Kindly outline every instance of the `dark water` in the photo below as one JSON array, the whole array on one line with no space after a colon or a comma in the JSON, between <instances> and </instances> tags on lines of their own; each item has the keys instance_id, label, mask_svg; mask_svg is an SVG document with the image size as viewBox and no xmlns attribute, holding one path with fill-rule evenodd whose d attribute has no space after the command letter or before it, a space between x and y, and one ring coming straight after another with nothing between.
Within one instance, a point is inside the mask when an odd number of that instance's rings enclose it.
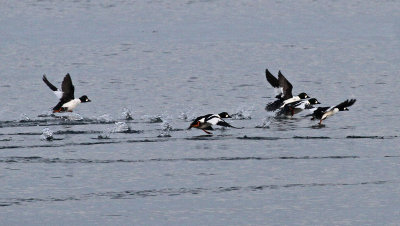
<instances>
[{"instance_id":1,"label":"dark water","mask_svg":"<svg viewBox=\"0 0 400 226\"><path fill-rule=\"evenodd\" d=\"M400 154L399 150L400 66L400 1L154 1L5 1L0 6L0 182L0 225L7 225L133 225L396 225L400 220ZM356 98L358 102L347 112L342 112L325 121L325 127L319 127L302 114L290 119L277 119L264 110L265 104L273 99L274 93L263 77L265 68L275 73L280 69L293 84L295 93L305 91L328 107L349 98ZM58 85L68 71L73 78L77 96L87 94L93 102L80 105L74 113L51 115L48 109L56 104L57 100L40 79L43 74ZM199 115L226 111L236 116L229 123L243 129L216 129L210 137L199 130L186 130L192 119Z\"/></svg>"}]
</instances>

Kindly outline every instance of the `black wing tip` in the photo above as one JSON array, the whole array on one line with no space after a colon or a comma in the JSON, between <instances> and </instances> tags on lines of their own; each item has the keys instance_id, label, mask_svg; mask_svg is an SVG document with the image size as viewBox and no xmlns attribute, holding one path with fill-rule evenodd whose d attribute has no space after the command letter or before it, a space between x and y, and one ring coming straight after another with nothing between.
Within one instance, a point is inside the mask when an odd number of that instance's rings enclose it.
<instances>
[{"instance_id":1,"label":"black wing tip","mask_svg":"<svg viewBox=\"0 0 400 226\"><path fill-rule=\"evenodd\" d=\"M279 88L279 82L277 78L271 73L270 72L267 68L265 71L265 75L267 80L270 84L271 86L275 88Z\"/></svg>"},{"instance_id":2,"label":"black wing tip","mask_svg":"<svg viewBox=\"0 0 400 226\"><path fill-rule=\"evenodd\" d=\"M43 81L47 83L48 81L46 74L43 74L42 79Z\"/></svg>"},{"instance_id":3,"label":"black wing tip","mask_svg":"<svg viewBox=\"0 0 400 226\"><path fill-rule=\"evenodd\" d=\"M54 85L49 82L45 74L44 74L42 78L42 79L47 86L53 91L57 91L57 89Z\"/></svg>"},{"instance_id":4,"label":"black wing tip","mask_svg":"<svg viewBox=\"0 0 400 226\"><path fill-rule=\"evenodd\" d=\"M346 103L347 106L349 106L353 105L356 101L356 99L348 99L343 103Z\"/></svg>"},{"instance_id":5,"label":"black wing tip","mask_svg":"<svg viewBox=\"0 0 400 226\"><path fill-rule=\"evenodd\" d=\"M350 99L349 102L349 106L352 106L356 101L356 99Z\"/></svg>"},{"instance_id":6,"label":"black wing tip","mask_svg":"<svg viewBox=\"0 0 400 226\"><path fill-rule=\"evenodd\" d=\"M337 108L342 111L351 106L356 102L356 99L348 99L335 106L335 108Z\"/></svg>"}]
</instances>

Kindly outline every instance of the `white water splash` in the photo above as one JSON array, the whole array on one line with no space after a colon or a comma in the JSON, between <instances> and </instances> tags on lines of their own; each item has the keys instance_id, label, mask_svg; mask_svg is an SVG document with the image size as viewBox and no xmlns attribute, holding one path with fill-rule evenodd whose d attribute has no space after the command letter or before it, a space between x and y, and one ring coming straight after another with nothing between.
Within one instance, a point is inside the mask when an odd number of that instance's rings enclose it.
<instances>
[{"instance_id":1,"label":"white water splash","mask_svg":"<svg viewBox=\"0 0 400 226\"><path fill-rule=\"evenodd\" d=\"M18 121L21 122L30 121L31 120L26 114L22 113L22 115L21 113Z\"/></svg>"},{"instance_id":2,"label":"white water splash","mask_svg":"<svg viewBox=\"0 0 400 226\"><path fill-rule=\"evenodd\" d=\"M113 120L113 118L108 114L104 114L102 115L97 117L96 120L103 122L112 122Z\"/></svg>"},{"instance_id":3,"label":"white water splash","mask_svg":"<svg viewBox=\"0 0 400 226\"><path fill-rule=\"evenodd\" d=\"M109 139L111 135L111 134L116 133L120 133L127 132L131 131L131 129L129 125L127 123L123 122L115 122L114 127L110 128L106 128L98 137L98 139Z\"/></svg>"},{"instance_id":4,"label":"white water splash","mask_svg":"<svg viewBox=\"0 0 400 226\"><path fill-rule=\"evenodd\" d=\"M98 135L98 139L109 139L112 132L112 129L111 128L107 128L106 130L101 133L103 134Z\"/></svg>"},{"instance_id":5,"label":"white water splash","mask_svg":"<svg viewBox=\"0 0 400 226\"><path fill-rule=\"evenodd\" d=\"M188 120L188 116L187 113L184 112L180 113L181 114L177 117L180 119L187 121Z\"/></svg>"},{"instance_id":6,"label":"white water splash","mask_svg":"<svg viewBox=\"0 0 400 226\"><path fill-rule=\"evenodd\" d=\"M178 117L178 118L183 120L186 121L193 121L196 117L193 113L185 112L181 112L179 116Z\"/></svg>"},{"instance_id":7,"label":"white water splash","mask_svg":"<svg viewBox=\"0 0 400 226\"><path fill-rule=\"evenodd\" d=\"M124 132L130 131L131 130L128 124L124 122L115 122L115 126L112 130L113 133Z\"/></svg>"},{"instance_id":8,"label":"white water splash","mask_svg":"<svg viewBox=\"0 0 400 226\"><path fill-rule=\"evenodd\" d=\"M251 114L254 110L254 108L252 107L248 108L247 106L247 108L243 107L244 108L240 108L236 111L237 112L231 115L233 119L240 120L250 120L251 118Z\"/></svg>"},{"instance_id":9,"label":"white water splash","mask_svg":"<svg viewBox=\"0 0 400 226\"><path fill-rule=\"evenodd\" d=\"M53 131L52 131L48 128L44 128L42 131L41 140L43 140L50 141L54 139L53 135Z\"/></svg>"},{"instance_id":10,"label":"white water splash","mask_svg":"<svg viewBox=\"0 0 400 226\"><path fill-rule=\"evenodd\" d=\"M126 120L133 120L133 118L131 110L127 108L123 108L122 115Z\"/></svg>"},{"instance_id":11,"label":"white water splash","mask_svg":"<svg viewBox=\"0 0 400 226\"><path fill-rule=\"evenodd\" d=\"M76 113L72 113L66 116L68 117L65 119L72 121L79 121L83 120L83 118L80 114Z\"/></svg>"},{"instance_id":12,"label":"white water splash","mask_svg":"<svg viewBox=\"0 0 400 226\"><path fill-rule=\"evenodd\" d=\"M141 117L146 121L150 122L151 123L159 123L163 122L163 116L161 115L145 115Z\"/></svg>"},{"instance_id":13,"label":"white water splash","mask_svg":"<svg viewBox=\"0 0 400 226\"><path fill-rule=\"evenodd\" d=\"M170 123L166 121L162 123L161 126L161 133L157 136L160 137L171 137L171 130L174 128L169 124Z\"/></svg>"},{"instance_id":14,"label":"white water splash","mask_svg":"<svg viewBox=\"0 0 400 226\"><path fill-rule=\"evenodd\" d=\"M270 117L265 117L267 118L264 118L262 122L260 123L262 124L257 125L256 128L270 128L270 126L271 122Z\"/></svg>"}]
</instances>

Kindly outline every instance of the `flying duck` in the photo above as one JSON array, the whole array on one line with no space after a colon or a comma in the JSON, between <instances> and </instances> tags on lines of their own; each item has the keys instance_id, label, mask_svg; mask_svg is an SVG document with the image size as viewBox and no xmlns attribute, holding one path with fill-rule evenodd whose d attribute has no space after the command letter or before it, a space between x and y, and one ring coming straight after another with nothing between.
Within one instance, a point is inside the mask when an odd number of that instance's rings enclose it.
<instances>
[{"instance_id":1,"label":"flying duck","mask_svg":"<svg viewBox=\"0 0 400 226\"><path fill-rule=\"evenodd\" d=\"M212 125L217 125L225 127L230 127L235 128L237 127L232 126L223 120L222 118L231 118L231 117L227 112L223 112L219 114L209 114L197 117L190 125L188 129L190 129L193 127L195 128L202 129L205 133L209 134L213 134L210 132L206 130L213 130Z\"/></svg>"},{"instance_id":2,"label":"flying duck","mask_svg":"<svg viewBox=\"0 0 400 226\"><path fill-rule=\"evenodd\" d=\"M347 100L335 106L327 107L323 107L313 108L309 110L312 112L311 116L312 116L311 120L317 119L320 120L319 124L321 125L323 120L339 112L340 111L349 111L348 107L352 106L356 101L356 99L349 99L351 100Z\"/></svg>"},{"instance_id":3,"label":"flying duck","mask_svg":"<svg viewBox=\"0 0 400 226\"><path fill-rule=\"evenodd\" d=\"M279 70L278 74L278 78L274 77L266 68L266 77L267 81L271 84L271 86L275 88L278 94L276 96L277 100L273 102L267 104L266 108L264 108L268 111L274 111L280 108L282 108L287 104L297 101L309 98L307 94L303 92L296 96L293 96L292 93L293 86L292 85L285 77Z\"/></svg>"},{"instance_id":4,"label":"flying duck","mask_svg":"<svg viewBox=\"0 0 400 226\"><path fill-rule=\"evenodd\" d=\"M91 102L91 100L85 95L84 95L79 98L74 98L74 86L73 86L71 78L69 74L66 74L64 78L61 86L61 90L60 90L50 83L47 78L46 75L43 75L43 80L46 85L50 88L59 99L59 103L53 108L53 113L60 112L72 112L80 103Z\"/></svg>"}]
</instances>

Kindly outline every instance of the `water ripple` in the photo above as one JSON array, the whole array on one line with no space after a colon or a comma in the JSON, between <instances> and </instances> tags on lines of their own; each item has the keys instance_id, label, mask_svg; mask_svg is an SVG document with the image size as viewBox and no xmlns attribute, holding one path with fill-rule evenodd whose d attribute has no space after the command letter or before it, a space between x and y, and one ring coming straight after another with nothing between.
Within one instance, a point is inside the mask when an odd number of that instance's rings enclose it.
<instances>
[{"instance_id":1,"label":"water ripple","mask_svg":"<svg viewBox=\"0 0 400 226\"><path fill-rule=\"evenodd\" d=\"M59 197L33 198L4 198L0 199L0 207L5 207L15 205L20 205L39 202L52 202L75 201L81 201L103 197L111 199L126 199L149 198L159 196L169 196L192 195L197 195L205 193L216 193L239 192L258 192L264 190L290 189L320 187L334 187L353 186L376 185L381 185L389 183L400 183L397 181L366 181L362 182L336 183L309 183L303 184L299 183L293 184L280 184L261 185L239 186L235 186L223 187L223 186L211 188L170 188L156 189L134 190L116 191L93 193L84 194L75 196Z\"/></svg>"},{"instance_id":2,"label":"water ripple","mask_svg":"<svg viewBox=\"0 0 400 226\"><path fill-rule=\"evenodd\" d=\"M178 158L174 159L170 158L159 158L140 160L141 159L135 160L120 159L112 160L107 160L85 159L71 159L49 158L45 158L38 156L19 157L17 156L4 157L0 157L0 163L53 163L74 164L78 163L93 164L98 164L121 163L132 163L155 162L166 162L189 161L193 162L204 161L241 161L256 160L260 161L275 160L305 160L328 159L350 159L361 158L358 156L353 156L348 156L288 156L266 157L226 157L204 158Z\"/></svg>"}]
</instances>

